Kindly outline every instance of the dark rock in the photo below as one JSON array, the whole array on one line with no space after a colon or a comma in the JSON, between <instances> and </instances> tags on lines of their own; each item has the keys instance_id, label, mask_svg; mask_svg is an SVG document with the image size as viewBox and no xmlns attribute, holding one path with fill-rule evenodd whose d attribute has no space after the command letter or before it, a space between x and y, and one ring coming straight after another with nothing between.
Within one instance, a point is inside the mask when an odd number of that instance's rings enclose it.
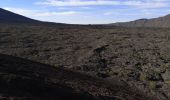
<instances>
[{"instance_id":1,"label":"dark rock","mask_svg":"<svg viewBox=\"0 0 170 100\"><path fill-rule=\"evenodd\" d=\"M127 85L117 79L118 80L115 80L114 84L109 82L109 81L96 78L95 78L91 76L69 70L63 69L64 68L59 68L57 69L51 66L31 61L24 59L14 57L0 54L0 99L5 100L70 100L68 99L75 100L125 100L123 99L130 100L151 100L151 98L155 100L157 99L151 96L147 96L142 92ZM116 96L118 95L119 97Z\"/></svg>"}]
</instances>

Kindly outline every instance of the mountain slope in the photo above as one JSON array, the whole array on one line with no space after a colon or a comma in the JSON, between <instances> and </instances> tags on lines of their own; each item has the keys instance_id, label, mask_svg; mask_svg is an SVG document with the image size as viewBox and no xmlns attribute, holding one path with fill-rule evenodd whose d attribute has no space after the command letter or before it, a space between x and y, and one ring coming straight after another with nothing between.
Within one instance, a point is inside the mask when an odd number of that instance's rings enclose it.
<instances>
[{"instance_id":1,"label":"mountain slope","mask_svg":"<svg viewBox=\"0 0 170 100\"><path fill-rule=\"evenodd\" d=\"M170 15L167 15L162 17L150 19L141 19L129 22L115 23L111 25L113 25L127 27L159 27L170 28Z\"/></svg>"},{"instance_id":2,"label":"mountain slope","mask_svg":"<svg viewBox=\"0 0 170 100\"><path fill-rule=\"evenodd\" d=\"M12 12L5 10L1 8L0 9L0 23L12 23L10 24L15 23L17 24L22 23L40 23L40 21L34 20L23 16L18 14L16 14Z\"/></svg>"},{"instance_id":3,"label":"mountain slope","mask_svg":"<svg viewBox=\"0 0 170 100\"><path fill-rule=\"evenodd\" d=\"M112 84L106 81L89 76L79 73L60 68L56 69L50 66L30 61L23 59L5 55L0 54L0 99L7 100L5 99L16 100L66 100L70 99L81 100L132 100L157 100L157 99L146 96L144 93L139 91L133 87L133 88L129 86L125 83L121 81L115 80L115 83Z\"/></svg>"},{"instance_id":4,"label":"mountain slope","mask_svg":"<svg viewBox=\"0 0 170 100\"><path fill-rule=\"evenodd\" d=\"M83 26L90 27L104 27L104 25L89 25L91 26L86 25L70 24L61 23L49 22L41 21L33 19L17 14L10 11L8 11L4 9L0 8L0 24L5 25L3 24L12 25L20 25L20 24L28 26L26 25L32 25L45 26L49 26L47 27L51 26L55 26L63 28L64 26L64 28L79 27Z\"/></svg>"},{"instance_id":5,"label":"mountain slope","mask_svg":"<svg viewBox=\"0 0 170 100\"><path fill-rule=\"evenodd\" d=\"M0 24L4 25L2 24L13 25L20 25L20 24L28 26L26 25L37 25L52 26L59 26L61 27L66 26L70 26L68 27L72 26L67 24L61 23L47 22L45 22L33 19L20 15L4 9L0 8Z\"/></svg>"}]
</instances>

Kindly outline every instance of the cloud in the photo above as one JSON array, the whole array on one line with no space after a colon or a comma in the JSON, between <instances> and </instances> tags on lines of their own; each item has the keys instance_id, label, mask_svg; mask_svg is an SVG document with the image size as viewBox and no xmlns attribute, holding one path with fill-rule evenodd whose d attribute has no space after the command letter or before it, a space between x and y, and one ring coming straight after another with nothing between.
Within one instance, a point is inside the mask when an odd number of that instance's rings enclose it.
<instances>
[{"instance_id":1,"label":"cloud","mask_svg":"<svg viewBox=\"0 0 170 100\"><path fill-rule=\"evenodd\" d=\"M66 11L64 12L47 12L36 14L35 16L39 17L50 16L57 16L55 15L64 16L68 16L78 14L80 12L72 11Z\"/></svg>"},{"instance_id":2,"label":"cloud","mask_svg":"<svg viewBox=\"0 0 170 100\"><path fill-rule=\"evenodd\" d=\"M19 14L26 15L26 16L29 15L33 15L37 12L39 11L35 10L32 10L19 8L5 7L2 8L12 12Z\"/></svg>"},{"instance_id":3,"label":"cloud","mask_svg":"<svg viewBox=\"0 0 170 100\"><path fill-rule=\"evenodd\" d=\"M122 6L120 5L125 6L132 6L140 8L159 8L168 6L167 1L168 0L45 0L43 1L34 3L40 5L55 6L59 7L62 6Z\"/></svg>"},{"instance_id":4,"label":"cloud","mask_svg":"<svg viewBox=\"0 0 170 100\"><path fill-rule=\"evenodd\" d=\"M142 18L153 18L165 15L170 13L169 8L170 1L168 0L39 0L43 2L37 2L35 3L39 5L31 5L29 9L27 8L22 8L2 7L4 8L11 11L31 18L39 20L46 21L61 23L82 24L98 24L109 23L118 22L129 21ZM32 7L36 8L38 9L32 9L34 8Z\"/></svg>"},{"instance_id":5,"label":"cloud","mask_svg":"<svg viewBox=\"0 0 170 100\"><path fill-rule=\"evenodd\" d=\"M58 16L67 16L79 14L81 12L73 11L66 11L54 12L46 11L36 10L32 10L26 9L18 8L4 7L4 9L14 12L18 14L19 14L29 17L43 17Z\"/></svg>"},{"instance_id":6,"label":"cloud","mask_svg":"<svg viewBox=\"0 0 170 100\"><path fill-rule=\"evenodd\" d=\"M149 15L153 15L155 13L152 13L146 10L144 13L144 11L140 11L140 13L132 13L118 12L104 12L103 15L108 16L140 16Z\"/></svg>"}]
</instances>

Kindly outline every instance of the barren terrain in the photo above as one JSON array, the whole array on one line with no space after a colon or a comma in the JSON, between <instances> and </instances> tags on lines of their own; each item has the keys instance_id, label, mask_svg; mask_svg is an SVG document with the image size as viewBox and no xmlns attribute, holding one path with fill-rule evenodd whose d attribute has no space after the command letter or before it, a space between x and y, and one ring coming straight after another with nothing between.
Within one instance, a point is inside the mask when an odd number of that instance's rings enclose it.
<instances>
[{"instance_id":1,"label":"barren terrain","mask_svg":"<svg viewBox=\"0 0 170 100\"><path fill-rule=\"evenodd\" d=\"M0 25L0 53L7 54L36 61L39 62L52 65L58 68L62 67L86 73L95 76L111 80L116 77L124 81L133 86L135 86L147 93L151 93L158 96L161 100L166 99L170 99L170 59L170 33L169 35L170 29L166 28L119 28L121 27L87 26L71 27L43 26L9 25Z\"/></svg>"}]
</instances>

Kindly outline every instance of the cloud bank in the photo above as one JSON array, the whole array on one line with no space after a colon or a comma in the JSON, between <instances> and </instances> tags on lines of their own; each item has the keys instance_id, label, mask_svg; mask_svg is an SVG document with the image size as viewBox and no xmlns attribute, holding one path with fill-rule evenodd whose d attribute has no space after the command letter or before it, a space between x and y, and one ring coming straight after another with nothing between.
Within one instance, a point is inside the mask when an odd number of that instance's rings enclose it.
<instances>
[{"instance_id":1,"label":"cloud bank","mask_svg":"<svg viewBox=\"0 0 170 100\"><path fill-rule=\"evenodd\" d=\"M130 6L142 8L155 8L166 7L168 6L167 1L168 0L45 0L43 1L34 3L38 5L54 6L58 7L61 6Z\"/></svg>"},{"instance_id":2,"label":"cloud bank","mask_svg":"<svg viewBox=\"0 0 170 100\"><path fill-rule=\"evenodd\" d=\"M167 14L170 14L170 6L169 8L170 1L168 0L34 0L36 1L30 0L30 1L24 1L28 3L23 4L28 7L23 8L15 4L12 4L15 6L6 6L2 8L4 8L11 11L31 18L40 20L45 21L59 22L63 23L84 24L96 24L101 23L99 24L108 23L129 21L142 18L153 18L163 16ZM18 0L19 4L20 0Z\"/></svg>"},{"instance_id":3,"label":"cloud bank","mask_svg":"<svg viewBox=\"0 0 170 100\"><path fill-rule=\"evenodd\" d=\"M4 9L14 12L18 14L24 15L30 17L28 16L41 17L56 16L66 16L75 15L79 13L80 12L72 11L67 11L53 12L47 11L33 10L24 9L18 8L4 7Z\"/></svg>"}]
</instances>

